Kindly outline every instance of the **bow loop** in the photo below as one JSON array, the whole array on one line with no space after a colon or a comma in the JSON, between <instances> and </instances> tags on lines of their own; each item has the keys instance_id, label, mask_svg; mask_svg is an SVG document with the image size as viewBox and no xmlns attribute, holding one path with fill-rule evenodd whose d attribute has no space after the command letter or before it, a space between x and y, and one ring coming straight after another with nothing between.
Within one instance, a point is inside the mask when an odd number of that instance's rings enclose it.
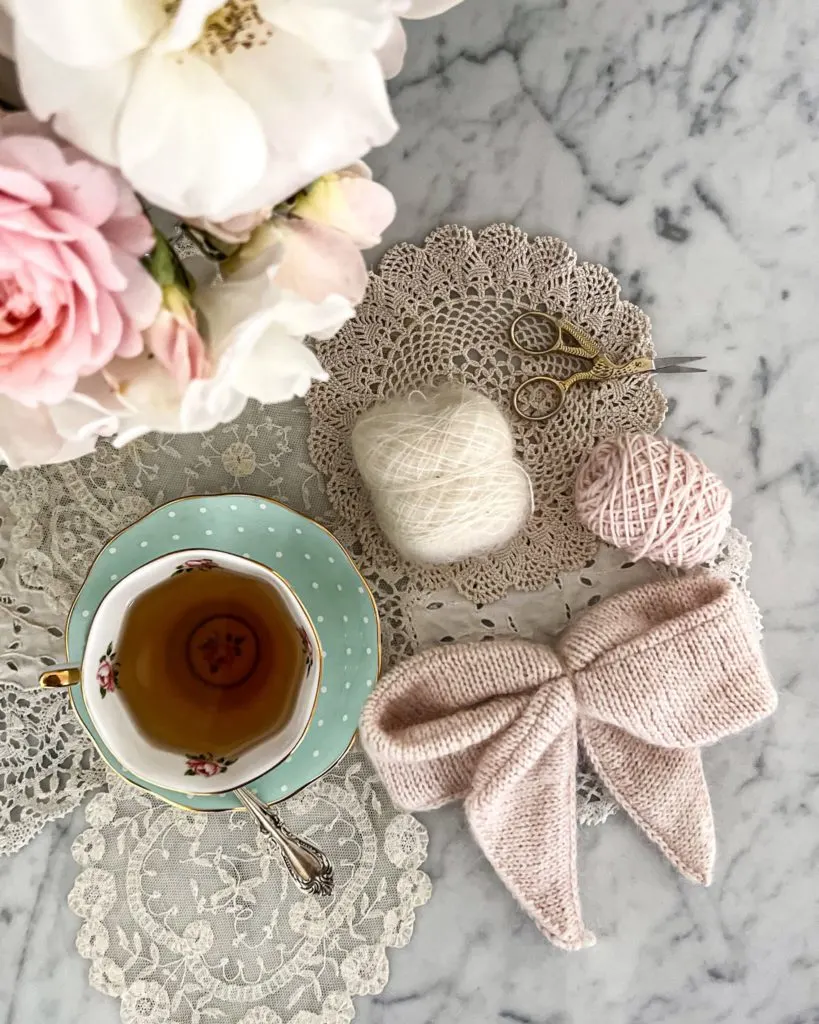
<instances>
[{"instance_id":1,"label":"bow loop","mask_svg":"<svg viewBox=\"0 0 819 1024\"><path fill-rule=\"evenodd\" d=\"M464 644L430 649L398 665L382 682L366 704L360 724L363 744L381 770L396 803L409 810L429 809L463 797L469 789L484 747L496 736L520 718L533 694L544 684L560 680L563 668L553 650L523 641L500 641L493 643ZM559 714L551 734L556 735L566 724ZM574 710L574 697L570 690L571 706ZM543 742L548 745L548 736L544 734Z\"/></svg>"},{"instance_id":2,"label":"bow loop","mask_svg":"<svg viewBox=\"0 0 819 1024\"><path fill-rule=\"evenodd\" d=\"M662 747L691 749L706 745L744 729L773 712L777 699L763 662L756 633L749 625L747 598L737 587L726 581L704 574L677 580L672 587L666 582L649 584L614 597L592 609L561 640L558 648L567 665L574 670L580 717L588 717L622 729L645 742Z\"/></svg>"}]
</instances>

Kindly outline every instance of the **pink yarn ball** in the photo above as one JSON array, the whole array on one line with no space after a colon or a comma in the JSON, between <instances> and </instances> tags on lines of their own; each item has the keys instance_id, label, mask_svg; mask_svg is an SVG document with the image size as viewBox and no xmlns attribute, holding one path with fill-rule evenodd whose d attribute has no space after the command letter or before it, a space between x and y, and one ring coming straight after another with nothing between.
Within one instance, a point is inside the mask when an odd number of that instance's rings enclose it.
<instances>
[{"instance_id":1,"label":"pink yarn ball","mask_svg":"<svg viewBox=\"0 0 819 1024\"><path fill-rule=\"evenodd\" d=\"M711 560L717 555L730 522L731 494L725 484L696 457L665 438L644 433L633 433L599 442L580 466L575 489L576 510L581 523L606 542L631 554L635 559L646 558L687 569Z\"/></svg>"}]
</instances>

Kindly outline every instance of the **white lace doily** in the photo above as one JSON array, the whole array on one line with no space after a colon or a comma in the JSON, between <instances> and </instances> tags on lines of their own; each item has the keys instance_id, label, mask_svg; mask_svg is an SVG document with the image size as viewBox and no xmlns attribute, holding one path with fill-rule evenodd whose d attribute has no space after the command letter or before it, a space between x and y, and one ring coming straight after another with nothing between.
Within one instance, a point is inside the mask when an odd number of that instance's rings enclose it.
<instances>
[{"instance_id":1,"label":"white lace doily","mask_svg":"<svg viewBox=\"0 0 819 1024\"><path fill-rule=\"evenodd\" d=\"M333 529L367 577L384 611L385 648L394 659L411 652L416 645L407 608L425 595L449 585L478 603L496 600L511 589L538 590L547 585L558 571L580 566L595 554L597 540L580 525L574 512L573 487L578 461L599 439L629 430L657 431L665 413L665 398L648 375L635 375L572 390L556 416L544 423L526 422L512 411L512 394L519 383L535 374L566 374L577 366L564 356L525 355L510 345L509 328L517 313L537 307L564 314L591 333L617 361L653 354L649 318L637 307L621 299L618 281L604 266L582 263L564 241L549 237L530 237L511 225L495 224L474 235L466 228L450 225L434 231L421 247L401 243L385 253L357 313L332 341L318 344L317 352L331 379L312 388L306 399L312 414L310 447L313 462L326 477L328 498L335 511ZM421 567L402 560L381 533L353 460L349 439L356 418L376 401L445 380L457 380L487 395L508 414L518 454L532 481L536 508L524 531L499 553L445 567ZM543 342L542 328L532 319L521 324L521 339L529 348Z\"/></svg>"},{"instance_id":2,"label":"white lace doily","mask_svg":"<svg viewBox=\"0 0 819 1024\"><path fill-rule=\"evenodd\" d=\"M396 813L368 762L355 750L337 767L282 807L288 826L326 851L335 868L336 886L331 898L304 896L294 886L277 853L247 813L184 814L116 779L86 807L87 829L76 838L71 852L81 868L67 902L82 921L75 943L80 954L90 960L89 979L93 987L120 999L124 1024L201 1024L212 1020L228 1024L348 1024L355 1014L351 997L381 992L388 979L387 949L406 945L412 936L416 909L430 898L432 884L420 868L426 856L427 832L413 816Z\"/></svg>"}]
</instances>

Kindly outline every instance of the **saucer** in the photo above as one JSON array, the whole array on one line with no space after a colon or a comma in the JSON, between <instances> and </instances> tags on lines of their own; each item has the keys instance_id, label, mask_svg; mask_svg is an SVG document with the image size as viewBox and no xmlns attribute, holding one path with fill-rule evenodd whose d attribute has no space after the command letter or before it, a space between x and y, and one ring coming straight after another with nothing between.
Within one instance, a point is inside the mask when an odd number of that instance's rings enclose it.
<instances>
[{"instance_id":1,"label":"saucer","mask_svg":"<svg viewBox=\"0 0 819 1024\"><path fill-rule=\"evenodd\" d=\"M380 664L380 634L376 607L365 582L345 551L325 528L272 499L248 495L227 495L181 498L151 512L109 541L95 560L71 610L66 631L67 661L81 660L91 623L104 596L125 576L159 556L190 548L209 548L250 558L277 572L292 587L304 605L318 633L324 659L320 693L308 728L297 748L282 762L248 785L266 804L285 799L322 776L340 759L354 740L361 709L378 675ZM68 689L75 711L108 765L120 776L171 804L195 811L234 810L242 805L233 793L197 795L157 786L128 771L108 749L94 727L79 686Z\"/></svg>"}]
</instances>

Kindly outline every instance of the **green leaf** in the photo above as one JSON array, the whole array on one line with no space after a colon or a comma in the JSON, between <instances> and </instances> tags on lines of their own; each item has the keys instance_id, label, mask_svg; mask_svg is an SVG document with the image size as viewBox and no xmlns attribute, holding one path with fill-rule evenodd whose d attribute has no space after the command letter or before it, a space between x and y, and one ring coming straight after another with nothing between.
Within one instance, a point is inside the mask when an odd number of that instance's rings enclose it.
<instances>
[{"instance_id":1,"label":"green leaf","mask_svg":"<svg viewBox=\"0 0 819 1024\"><path fill-rule=\"evenodd\" d=\"M163 289L175 286L184 292L189 299L193 290L193 282L175 252L161 232L154 228L155 238L155 245L153 249L144 261L147 268L152 276Z\"/></svg>"}]
</instances>

